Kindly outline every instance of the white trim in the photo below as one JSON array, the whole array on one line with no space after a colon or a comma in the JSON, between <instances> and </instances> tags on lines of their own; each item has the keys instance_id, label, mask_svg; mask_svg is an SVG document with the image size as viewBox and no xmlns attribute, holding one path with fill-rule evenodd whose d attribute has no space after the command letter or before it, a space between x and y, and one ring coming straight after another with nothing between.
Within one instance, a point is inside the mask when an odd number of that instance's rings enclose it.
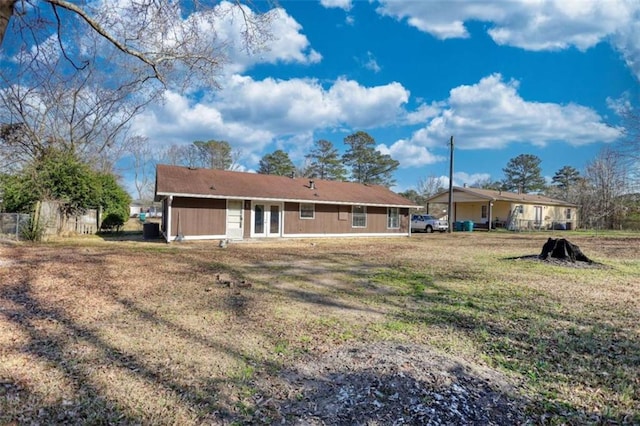
<instances>
[{"instance_id":1,"label":"white trim","mask_svg":"<svg viewBox=\"0 0 640 426\"><path fill-rule=\"evenodd\" d=\"M186 235L181 239L185 241L190 240L203 240L222 239L227 239L229 238L225 235L195 235L191 236ZM175 241L177 240L177 236L171 236L170 241Z\"/></svg>"},{"instance_id":2,"label":"white trim","mask_svg":"<svg viewBox=\"0 0 640 426\"><path fill-rule=\"evenodd\" d=\"M171 238L171 230L172 212L172 208L173 196L168 196L166 199L167 204L167 208L166 229L164 230L165 234L165 239L168 243L169 242Z\"/></svg>"},{"instance_id":3,"label":"white trim","mask_svg":"<svg viewBox=\"0 0 640 426\"><path fill-rule=\"evenodd\" d=\"M214 199L224 199L247 200L276 203L282 203L286 202L297 203L310 203L317 204L340 205L359 205L371 207L394 207L415 209L419 207L414 205L391 204L379 203L366 203L354 201L339 201L310 199L297 199L275 198L269 198L249 196L212 195L196 194L178 193L158 192L155 196L169 196L191 198Z\"/></svg>"},{"instance_id":4,"label":"white trim","mask_svg":"<svg viewBox=\"0 0 640 426\"><path fill-rule=\"evenodd\" d=\"M395 232L393 233L344 233L322 234L283 234L282 237L285 238L323 238L328 237L328 238L351 237L408 237L408 234L403 232Z\"/></svg>"}]
</instances>

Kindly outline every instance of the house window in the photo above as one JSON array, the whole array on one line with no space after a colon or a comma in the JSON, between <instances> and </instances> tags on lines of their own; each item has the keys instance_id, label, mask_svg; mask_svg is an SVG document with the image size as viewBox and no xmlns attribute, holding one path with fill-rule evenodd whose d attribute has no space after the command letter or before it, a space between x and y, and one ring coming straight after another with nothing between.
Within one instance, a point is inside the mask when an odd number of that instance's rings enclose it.
<instances>
[{"instance_id":1,"label":"house window","mask_svg":"<svg viewBox=\"0 0 640 426\"><path fill-rule=\"evenodd\" d=\"M395 207L389 207L387 210L387 227L391 229L396 229L400 227L399 224L399 208Z\"/></svg>"},{"instance_id":2,"label":"house window","mask_svg":"<svg viewBox=\"0 0 640 426\"><path fill-rule=\"evenodd\" d=\"M366 206L352 206L352 227L357 228L366 228Z\"/></svg>"},{"instance_id":3,"label":"house window","mask_svg":"<svg viewBox=\"0 0 640 426\"><path fill-rule=\"evenodd\" d=\"M572 212L571 209L566 209L566 219L570 220L572 218L571 215Z\"/></svg>"},{"instance_id":4,"label":"house window","mask_svg":"<svg viewBox=\"0 0 640 426\"><path fill-rule=\"evenodd\" d=\"M486 219L487 217L487 207L486 205L482 205L481 208L481 217L482 219Z\"/></svg>"},{"instance_id":5,"label":"house window","mask_svg":"<svg viewBox=\"0 0 640 426\"><path fill-rule=\"evenodd\" d=\"M315 217L315 205L310 203L301 203L300 206L300 219L314 219Z\"/></svg>"}]
</instances>

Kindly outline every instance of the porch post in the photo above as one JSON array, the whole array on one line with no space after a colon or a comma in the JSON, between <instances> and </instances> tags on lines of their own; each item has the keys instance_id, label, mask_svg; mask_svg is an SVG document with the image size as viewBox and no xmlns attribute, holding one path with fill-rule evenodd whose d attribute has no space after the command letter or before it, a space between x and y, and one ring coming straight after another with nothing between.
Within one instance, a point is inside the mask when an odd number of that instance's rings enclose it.
<instances>
[{"instance_id":1,"label":"porch post","mask_svg":"<svg viewBox=\"0 0 640 426\"><path fill-rule=\"evenodd\" d=\"M491 232L492 225L493 209L493 201L489 201L488 214L488 232Z\"/></svg>"}]
</instances>

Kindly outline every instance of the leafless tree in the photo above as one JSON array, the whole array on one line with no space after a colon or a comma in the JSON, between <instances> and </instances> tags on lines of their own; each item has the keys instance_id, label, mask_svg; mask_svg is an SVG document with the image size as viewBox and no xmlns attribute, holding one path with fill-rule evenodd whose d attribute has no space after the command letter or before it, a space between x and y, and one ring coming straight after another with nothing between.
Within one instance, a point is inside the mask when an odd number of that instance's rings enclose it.
<instances>
[{"instance_id":1,"label":"leafless tree","mask_svg":"<svg viewBox=\"0 0 640 426\"><path fill-rule=\"evenodd\" d=\"M611 229L615 228L619 225L624 208L622 195L628 191L626 168L619 153L609 148L604 148L597 157L586 166L583 180L578 184L579 192L576 200L581 207L582 222L588 227Z\"/></svg>"},{"instance_id":2,"label":"leafless tree","mask_svg":"<svg viewBox=\"0 0 640 426\"><path fill-rule=\"evenodd\" d=\"M444 179L431 175L423 179L421 178L418 182L417 187L419 195L424 198L428 198L444 190L445 188L445 184Z\"/></svg>"},{"instance_id":3,"label":"leafless tree","mask_svg":"<svg viewBox=\"0 0 640 426\"><path fill-rule=\"evenodd\" d=\"M136 140L126 137L132 119L152 102L159 101L166 89L182 92L217 87L222 67L229 59L230 46L241 43L246 50L261 49L270 36L268 26L272 13L259 14L240 1L193 1L126 0L115 2L100 1L80 3L60 0L0 0L0 40L3 44L0 65L0 125L21 126L22 138L4 138L0 140L5 148L15 148L16 144L27 142L20 151L20 161L27 161L53 144L89 160L99 168L109 168L125 147L124 142ZM225 20L240 22L238 35L221 24Z\"/></svg>"},{"instance_id":4,"label":"leafless tree","mask_svg":"<svg viewBox=\"0 0 640 426\"><path fill-rule=\"evenodd\" d=\"M621 142L618 146L618 151L622 154L621 158L626 166L629 173L629 180L635 192L640 192L640 108L634 106L629 103L625 103L619 110L622 120L624 128L624 133Z\"/></svg>"},{"instance_id":5,"label":"leafless tree","mask_svg":"<svg viewBox=\"0 0 640 426\"><path fill-rule=\"evenodd\" d=\"M108 65L91 61L97 56L93 51L88 56L85 43L76 44L78 35L101 41L96 47L100 49L116 50L122 54L118 65L126 64L129 72L132 66L137 80L155 79L165 84L175 84L176 72L191 85L195 79L201 79L210 86L216 85L216 74L225 60L225 44L232 41L228 38L217 37L220 19L226 15L243 22L241 38L249 50L262 48L269 35L267 26L272 15L255 13L249 8L253 3L236 0L222 2L215 0L183 1L134 0L113 2L103 1L77 3L63 0L0 0L0 43L9 51L20 45L36 49L47 39L51 38L59 48L61 55L77 68ZM13 25L12 45L7 49L6 30Z\"/></svg>"},{"instance_id":6,"label":"leafless tree","mask_svg":"<svg viewBox=\"0 0 640 426\"><path fill-rule=\"evenodd\" d=\"M131 156L132 160L131 168L133 173L133 181L136 192L137 200L147 201L151 201L153 198L155 175L155 166L158 162L156 152L152 147L147 137L138 136L134 136L131 141L127 144L128 152Z\"/></svg>"}]
</instances>

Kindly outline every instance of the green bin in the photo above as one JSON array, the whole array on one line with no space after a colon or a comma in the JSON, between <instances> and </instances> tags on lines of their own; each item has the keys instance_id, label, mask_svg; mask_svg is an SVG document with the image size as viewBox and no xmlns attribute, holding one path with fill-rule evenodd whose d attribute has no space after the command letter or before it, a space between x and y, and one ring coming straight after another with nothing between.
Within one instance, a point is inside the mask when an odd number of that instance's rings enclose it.
<instances>
[{"instance_id":1,"label":"green bin","mask_svg":"<svg viewBox=\"0 0 640 426\"><path fill-rule=\"evenodd\" d=\"M464 221L463 228L464 231L472 232L473 231L474 223L473 221Z\"/></svg>"},{"instance_id":2,"label":"green bin","mask_svg":"<svg viewBox=\"0 0 640 426\"><path fill-rule=\"evenodd\" d=\"M461 221L458 221L454 222L454 231L463 231L463 222Z\"/></svg>"}]
</instances>

